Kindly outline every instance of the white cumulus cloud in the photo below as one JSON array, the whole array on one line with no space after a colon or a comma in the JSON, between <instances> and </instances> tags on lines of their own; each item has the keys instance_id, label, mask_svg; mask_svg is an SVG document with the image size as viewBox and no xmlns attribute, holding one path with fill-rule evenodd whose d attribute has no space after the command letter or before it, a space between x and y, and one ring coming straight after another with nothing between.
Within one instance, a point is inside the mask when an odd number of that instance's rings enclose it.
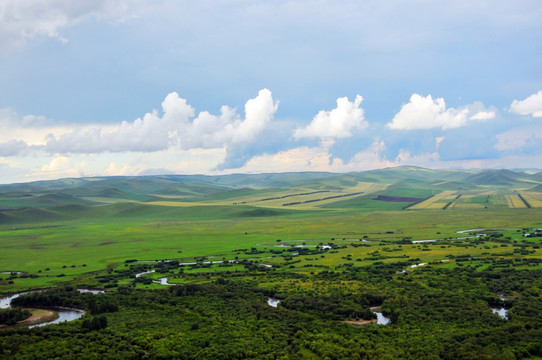
<instances>
[{"instance_id":1,"label":"white cumulus cloud","mask_svg":"<svg viewBox=\"0 0 542 360\"><path fill-rule=\"evenodd\" d=\"M373 142L368 148L357 153L353 156L351 160L342 166L342 171L358 171L374 169L394 166L393 162L387 160L384 154L386 147L385 142L378 137L374 138Z\"/></svg>"},{"instance_id":2,"label":"white cumulus cloud","mask_svg":"<svg viewBox=\"0 0 542 360\"><path fill-rule=\"evenodd\" d=\"M245 115L244 119L233 109L226 106L222 106L220 115L213 115L206 111L200 112L196 118L192 119L195 115L195 109L175 92L168 94L162 103L162 116L156 109L131 122L123 122L117 127L95 127L80 129L57 136L51 134L47 136L45 150L51 153L90 153L135 151L140 152L150 152L163 150L176 146L183 149L200 148L221 148L239 144L247 144L255 141L272 119L278 107L278 103L273 100L271 92L267 89L261 89L257 97L247 101L245 105Z\"/></svg>"},{"instance_id":3,"label":"white cumulus cloud","mask_svg":"<svg viewBox=\"0 0 542 360\"><path fill-rule=\"evenodd\" d=\"M241 172L254 173L277 172L315 171L328 171L330 166L331 159L331 154L324 149L316 147L299 147L272 154L257 155L253 157L242 167L234 170Z\"/></svg>"},{"instance_id":4,"label":"white cumulus cloud","mask_svg":"<svg viewBox=\"0 0 542 360\"><path fill-rule=\"evenodd\" d=\"M124 176L129 174L133 174L136 172L127 164L123 164L123 165L119 167L113 161L108 167L108 168L104 170L103 174L107 176Z\"/></svg>"},{"instance_id":5,"label":"white cumulus cloud","mask_svg":"<svg viewBox=\"0 0 542 360\"><path fill-rule=\"evenodd\" d=\"M26 175L27 180L31 181L38 179L50 179L70 177L79 177L83 176L82 168L84 164L76 164L75 166L71 166L71 162L70 158L61 155L59 156L55 156L51 158L48 164L43 164L39 170L35 169L36 171Z\"/></svg>"},{"instance_id":6,"label":"white cumulus cloud","mask_svg":"<svg viewBox=\"0 0 542 360\"><path fill-rule=\"evenodd\" d=\"M49 164L43 165L41 169L43 171L57 171L63 169L68 166L70 161L68 157L62 156L57 156L51 160Z\"/></svg>"},{"instance_id":7,"label":"white cumulus cloud","mask_svg":"<svg viewBox=\"0 0 542 360\"><path fill-rule=\"evenodd\" d=\"M255 141L257 137L273 119L274 114L278 108L278 103L273 100L271 91L267 89L261 89L257 97L247 101L245 105L245 119L242 119L240 115L233 109L227 106L222 106L220 116L213 115L206 111L202 112L195 118L191 124L186 124L178 129L180 138L181 147L185 149L196 148L215 148L227 146L233 144L250 143Z\"/></svg>"},{"instance_id":8,"label":"white cumulus cloud","mask_svg":"<svg viewBox=\"0 0 542 360\"><path fill-rule=\"evenodd\" d=\"M510 112L519 114L524 115L531 115L534 117L542 117L542 90L522 100L514 100L510 107Z\"/></svg>"},{"instance_id":9,"label":"white cumulus cloud","mask_svg":"<svg viewBox=\"0 0 542 360\"><path fill-rule=\"evenodd\" d=\"M468 119L472 120L476 120L483 121L492 119L496 117L496 115L495 111L480 111L475 114L469 117L471 118Z\"/></svg>"},{"instance_id":10,"label":"white cumulus cloud","mask_svg":"<svg viewBox=\"0 0 542 360\"><path fill-rule=\"evenodd\" d=\"M494 118L496 115L494 111L485 111L480 103L476 103L460 108L446 108L446 104L443 98L439 98L433 99L431 95L425 97L418 94L413 94L410 99L409 103L403 105L400 111L396 114L391 122L387 124L388 128L398 130L431 129L433 128L450 129L466 126L469 121L484 121Z\"/></svg>"},{"instance_id":11,"label":"white cumulus cloud","mask_svg":"<svg viewBox=\"0 0 542 360\"><path fill-rule=\"evenodd\" d=\"M354 101L350 102L347 97L337 98L337 108L330 111L321 110L307 127L295 130L294 135L295 139L304 138L344 138L352 136L354 130L366 128L368 124L365 120L364 115L364 111L360 106L363 100L362 96L357 95Z\"/></svg>"}]
</instances>

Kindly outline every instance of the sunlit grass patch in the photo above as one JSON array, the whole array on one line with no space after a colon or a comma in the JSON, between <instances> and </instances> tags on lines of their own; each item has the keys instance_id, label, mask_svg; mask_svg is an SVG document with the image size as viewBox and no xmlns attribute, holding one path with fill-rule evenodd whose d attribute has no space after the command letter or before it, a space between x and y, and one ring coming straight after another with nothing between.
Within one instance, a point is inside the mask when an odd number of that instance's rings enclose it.
<instances>
[{"instance_id":1,"label":"sunlit grass patch","mask_svg":"<svg viewBox=\"0 0 542 360\"><path fill-rule=\"evenodd\" d=\"M442 209L449 203L456 199L458 195L457 191L446 190L422 202L412 206L408 209Z\"/></svg>"},{"instance_id":2,"label":"sunlit grass patch","mask_svg":"<svg viewBox=\"0 0 542 360\"><path fill-rule=\"evenodd\" d=\"M508 194L510 195L505 195L506 197L507 203L509 208L526 208L526 206L525 204L517 194Z\"/></svg>"},{"instance_id":3,"label":"sunlit grass patch","mask_svg":"<svg viewBox=\"0 0 542 360\"><path fill-rule=\"evenodd\" d=\"M534 192L521 192L522 195L532 208L538 208L542 207L542 193Z\"/></svg>"}]
</instances>

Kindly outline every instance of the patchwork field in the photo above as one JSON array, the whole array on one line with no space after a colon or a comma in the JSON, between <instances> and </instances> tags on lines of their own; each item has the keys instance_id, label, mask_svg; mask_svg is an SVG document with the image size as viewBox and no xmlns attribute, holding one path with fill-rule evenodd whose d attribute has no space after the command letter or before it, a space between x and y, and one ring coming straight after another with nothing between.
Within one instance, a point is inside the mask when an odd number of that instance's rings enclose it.
<instances>
[{"instance_id":1,"label":"patchwork field","mask_svg":"<svg viewBox=\"0 0 542 360\"><path fill-rule=\"evenodd\" d=\"M459 194L455 191L451 191L447 190L449 191L444 191L425 200L420 203L414 205L409 208L413 210L422 209L443 209L451 203L457 198Z\"/></svg>"},{"instance_id":2,"label":"patchwork field","mask_svg":"<svg viewBox=\"0 0 542 360\"><path fill-rule=\"evenodd\" d=\"M293 209L316 209L320 206L329 204L349 198L358 196L371 194L385 189L387 185L383 184L363 182L359 182L354 186L342 187L331 184L316 187L299 187L288 189L279 189L262 193L246 195L241 192L231 192L227 198L219 198L197 201L181 201L172 197L159 201L146 202L151 205L172 206L178 206L182 207L198 205L199 206L232 206L245 205L268 208L276 208L281 209L287 207Z\"/></svg>"},{"instance_id":3,"label":"patchwork field","mask_svg":"<svg viewBox=\"0 0 542 360\"><path fill-rule=\"evenodd\" d=\"M520 192L496 189L491 191L474 191L470 190L466 191L444 191L409 207L409 209L415 210L426 209L481 209L505 207L513 209L542 207L542 193L532 192Z\"/></svg>"},{"instance_id":4,"label":"patchwork field","mask_svg":"<svg viewBox=\"0 0 542 360\"><path fill-rule=\"evenodd\" d=\"M486 208L492 199L490 201L490 195L484 195L461 194L460 198L456 198L448 208L459 209L482 209Z\"/></svg>"}]
</instances>

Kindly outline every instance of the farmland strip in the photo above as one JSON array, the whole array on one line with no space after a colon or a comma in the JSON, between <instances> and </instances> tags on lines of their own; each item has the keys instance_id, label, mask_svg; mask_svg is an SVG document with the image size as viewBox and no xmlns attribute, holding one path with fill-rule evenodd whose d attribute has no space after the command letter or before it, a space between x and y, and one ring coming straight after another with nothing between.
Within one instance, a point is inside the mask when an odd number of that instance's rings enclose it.
<instances>
[{"instance_id":1,"label":"farmland strip","mask_svg":"<svg viewBox=\"0 0 542 360\"><path fill-rule=\"evenodd\" d=\"M260 202L265 201L282 199L290 197L299 196L303 196L315 194L320 193L329 192L329 190L319 190L321 191L317 191L311 192L301 193L286 195L278 197L273 197L257 200L254 202Z\"/></svg>"},{"instance_id":2,"label":"farmland strip","mask_svg":"<svg viewBox=\"0 0 542 360\"><path fill-rule=\"evenodd\" d=\"M428 197L415 202L408 205L402 208L404 210L428 200L436 195L432 195Z\"/></svg>"},{"instance_id":3,"label":"farmland strip","mask_svg":"<svg viewBox=\"0 0 542 360\"><path fill-rule=\"evenodd\" d=\"M282 206L289 206L303 204L315 202L322 201L339 198L346 197L354 196L359 195L364 193L362 192L355 192L357 193L353 193L340 195L326 197L324 198L307 200L302 202L295 202L282 204Z\"/></svg>"},{"instance_id":4,"label":"farmland strip","mask_svg":"<svg viewBox=\"0 0 542 360\"><path fill-rule=\"evenodd\" d=\"M418 202L416 201L424 200L423 198L411 197L392 196L384 195L379 195L375 198L372 199L375 200L389 202Z\"/></svg>"},{"instance_id":5,"label":"farmland strip","mask_svg":"<svg viewBox=\"0 0 542 360\"><path fill-rule=\"evenodd\" d=\"M542 193L524 192L522 196L523 196L526 201L530 204L532 208L538 208L542 207Z\"/></svg>"},{"instance_id":6,"label":"farmland strip","mask_svg":"<svg viewBox=\"0 0 542 360\"><path fill-rule=\"evenodd\" d=\"M518 196L523 202L527 208L531 208L531 206L523 196L518 192L517 196L518 194Z\"/></svg>"},{"instance_id":7,"label":"farmland strip","mask_svg":"<svg viewBox=\"0 0 542 360\"><path fill-rule=\"evenodd\" d=\"M322 190L318 191L308 192L302 193L298 193L281 196L265 198L264 199L260 199L253 201L244 201L239 203L235 202L233 204L235 205L240 204L244 204L262 202L267 201L278 200L290 197L311 195L320 193L331 192L328 190Z\"/></svg>"}]
</instances>

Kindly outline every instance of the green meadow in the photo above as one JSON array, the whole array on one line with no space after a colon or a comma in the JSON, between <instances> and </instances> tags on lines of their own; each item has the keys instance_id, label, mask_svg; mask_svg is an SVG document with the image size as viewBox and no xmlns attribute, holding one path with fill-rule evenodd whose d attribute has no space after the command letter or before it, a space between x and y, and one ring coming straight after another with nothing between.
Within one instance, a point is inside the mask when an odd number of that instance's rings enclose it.
<instances>
[{"instance_id":1,"label":"green meadow","mask_svg":"<svg viewBox=\"0 0 542 360\"><path fill-rule=\"evenodd\" d=\"M234 250L255 248L261 251L276 249L276 240L298 242L303 240L310 245L326 244L336 238L336 244L347 244L349 249L311 262L330 267L342 264L345 252L351 254L355 265L368 265L367 253L394 241L444 239L462 237L456 232L464 229L515 228L514 241L525 241L518 229L542 227L541 209L535 208L509 208L491 199L533 185L527 174L517 174L511 179L509 173L502 173L503 180L494 174L486 174L489 183L477 184L467 180L484 181L483 175L454 171L441 172L412 168L404 168L343 175L331 174L297 174L269 175L267 179L261 175L234 175L239 186L228 176L216 178L193 177L100 178L63 180L32 184L17 184L0 187L2 211L0 215L1 252L0 271L15 271L34 276L19 278L10 285L3 281L0 290L9 291L38 286L52 286L88 273L103 271L130 259L143 260L171 259L184 261L213 256L230 260L240 256ZM447 248L421 252L418 245L404 245L402 253L421 262L440 260L447 254L462 254L464 248L458 248L453 241ZM482 207L455 206L445 209L424 209L421 205L450 188L464 195L459 197L456 204L486 205ZM342 239L369 239L364 247L350 249L351 242ZM280 264L283 258L275 254L269 262ZM480 247L470 251L474 255L483 253ZM303 260L295 266L297 272L305 264ZM472 195L483 191L489 195ZM409 209L414 203L418 209Z\"/></svg>"},{"instance_id":2,"label":"green meadow","mask_svg":"<svg viewBox=\"0 0 542 360\"><path fill-rule=\"evenodd\" d=\"M71 179L0 186L0 292L6 294L35 289L51 289L42 296L21 296L23 307L71 306L89 311L81 320L42 328L57 329L55 334L18 328L0 330L0 358L26 358L59 347L58 331L73 339L71 357L82 358L286 358L335 359L358 358L528 358L542 355L542 350L537 343L541 335L542 209L539 205L540 174L495 170L478 171L438 170L405 167L347 174L303 173L217 176L169 176ZM352 325L373 323L376 305L391 322L387 327ZM510 315L505 321L489 310L497 305L506 307ZM106 295L77 294L74 288L103 289ZM269 296L282 301L276 310L265 303ZM460 340L473 334L483 339L476 344ZM98 347L96 338L116 345L108 349ZM208 335L218 331L236 335L224 338ZM268 332L261 332L263 319L277 319L264 326ZM371 345L354 339L371 338ZM85 338L93 346L79 346ZM322 339L333 339L332 345ZM512 334L521 333L520 340Z\"/></svg>"}]
</instances>

